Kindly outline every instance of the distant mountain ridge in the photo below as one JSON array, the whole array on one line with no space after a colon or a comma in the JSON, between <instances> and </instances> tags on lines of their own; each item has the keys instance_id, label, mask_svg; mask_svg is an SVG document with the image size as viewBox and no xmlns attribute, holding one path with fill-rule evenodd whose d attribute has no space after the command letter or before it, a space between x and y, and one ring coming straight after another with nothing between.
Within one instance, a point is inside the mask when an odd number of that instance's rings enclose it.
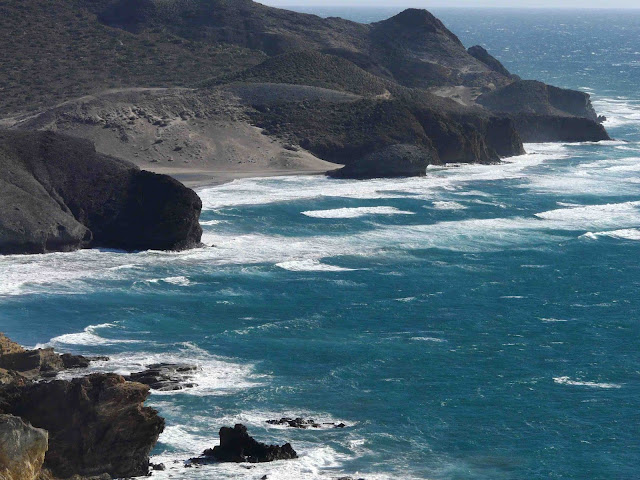
<instances>
[{"instance_id":1,"label":"distant mountain ridge","mask_svg":"<svg viewBox=\"0 0 640 480\"><path fill-rule=\"evenodd\" d=\"M447 84L451 85L462 84L476 86L491 82L503 84L504 80L486 65L469 54L456 35L449 31L443 23L426 10L408 9L389 19L371 24L362 24L338 18L323 18L313 15L268 7L250 0L147 0L132 2L127 0L101 1L87 0L85 5L97 14L97 18L106 25L137 33L159 28L186 39L210 43L226 43L264 52L271 56L301 50L313 50L344 57L371 73L387 77L405 86L424 87Z\"/></svg>"}]
</instances>

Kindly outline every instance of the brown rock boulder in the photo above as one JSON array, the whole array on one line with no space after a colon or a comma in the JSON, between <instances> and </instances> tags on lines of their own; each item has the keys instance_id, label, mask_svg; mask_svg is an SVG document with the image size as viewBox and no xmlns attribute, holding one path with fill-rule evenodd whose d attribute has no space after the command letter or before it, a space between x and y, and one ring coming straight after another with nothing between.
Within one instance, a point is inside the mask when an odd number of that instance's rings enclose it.
<instances>
[{"instance_id":1,"label":"brown rock boulder","mask_svg":"<svg viewBox=\"0 0 640 480\"><path fill-rule=\"evenodd\" d=\"M54 374L64 369L64 364L61 357L55 353L51 347L46 349L40 349L24 351L17 353L6 354L0 357L0 368L2 368L35 376L41 374Z\"/></svg>"},{"instance_id":2,"label":"brown rock boulder","mask_svg":"<svg viewBox=\"0 0 640 480\"><path fill-rule=\"evenodd\" d=\"M47 431L33 427L17 417L9 415L0 415L0 480L35 480L40 473L48 446L48 436Z\"/></svg>"},{"instance_id":3,"label":"brown rock boulder","mask_svg":"<svg viewBox=\"0 0 640 480\"><path fill-rule=\"evenodd\" d=\"M36 426L48 430L50 437L50 447L45 460L45 465L55 477L66 478L74 475L89 476L108 474L115 478L138 476L148 474L149 455L164 427L164 421L154 409L142 406L149 394L149 387L136 383L126 382L123 377L113 374L95 374L90 376L69 381L56 380L49 383L29 384L25 386L10 385L0 388L0 411L19 416Z\"/></svg>"},{"instance_id":4,"label":"brown rock boulder","mask_svg":"<svg viewBox=\"0 0 640 480\"><path fill-rule=\"evenodd\" d=\"M20 353L25 351L23 347L16 343L11 340L2 333L0 333L0 358L6 354Z\"/></svg>"}]
</instances>

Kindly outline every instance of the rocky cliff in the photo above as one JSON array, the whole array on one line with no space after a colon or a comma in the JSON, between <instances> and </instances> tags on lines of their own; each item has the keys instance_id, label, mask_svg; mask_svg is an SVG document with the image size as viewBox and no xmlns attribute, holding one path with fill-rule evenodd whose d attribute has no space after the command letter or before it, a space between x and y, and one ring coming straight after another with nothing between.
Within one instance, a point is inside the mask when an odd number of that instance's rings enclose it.
<instances>
[{"instance_id":1,"label":"rocky cliff","mask_svg":"<svg viewBox=\"0 0 640 480\"><path fill-rule=\"evenodd\" d=\"M113 374L95 374L90 376L69 381L57 380L47 383L35 383L19 387L14 385L0 388L0 409L49 432L49 448L43 465L57 477L66 478L76 474L86 476L108 474L114 478L147 475L149 468L149 454L164 427L164 422L153 409L142 406L149 394L149 387L126 381L121 377Z\"/></svg>"},{"instance_id":2,"label":"rocky cliff","mask_svg":"<svg viewBox=\"0 0 640 480\"><path fill-rule=\"evenodd\" d=\"M97 246L134 250L151 249L165 250L191 248L199 243L201 230L198 222L201 204L196 194L171 178L143 171L126 162L98 154L91 143L49 133L0 131L0 167L4 173L0 180L0 253L40 253L52 251L67 251L79 248Z\"/></svg>"},{"instance_id":3,"label":"rocky cliff","mask_svg":"<svg viewBox=\"0 0 640 480\"><path fill-rule=\"evenodd\" d=\"M497 90L485 93L477 99L478 103L498 115L505 115L512 118L523 141L528 142L554 142L565 141L569 142L609 140L610 138L591 103L590 96L583 92L553 87L537 81L518 80Z\"/></svg>"},{"instance_id":4,"label":"rocky cliff","mask_svg":"<svg viewBox=\"0 0 640 480\"><path fill-rule=\"evenodd\" d=\"M85 357L54 353L52 349L26 351L0 334L0 480L24 480L69 478L76 475L84 477L118 478L145 475L149 472L149 455L164 427L164 421L154 410L143 405L149 394L149 387L139 383L127 381L121 376L113 374L95 374L72 380L50 380L58 373L69 368L86 367L90 360ZM33 358L45 359L34 366ZM42 477L37 477L42 466Z\"/></svg>"}]
</instances>

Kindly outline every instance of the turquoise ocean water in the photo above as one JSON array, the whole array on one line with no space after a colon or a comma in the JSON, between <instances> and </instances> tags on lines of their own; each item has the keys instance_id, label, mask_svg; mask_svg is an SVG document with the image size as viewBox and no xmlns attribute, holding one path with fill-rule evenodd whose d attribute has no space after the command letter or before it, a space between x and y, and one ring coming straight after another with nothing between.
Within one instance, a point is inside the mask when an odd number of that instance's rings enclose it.
<instances>
[{"instance_id":1,"label":"turquoise ocean water","mask_svg":"<svg viewBox=\"0 0 640 480\"><path fill-rule=\"evenodd\" d=\"M180 253L95 251L0 258L0 330L26 345L50 345L61 351L112 357L92 369L127 372L158 361L193 362L201 367L194 390L168 394L154 393L149 401L168 421L152 459L169 467L155 478L216 479L328 479L348 475L370 479L532 480L537 479L637 479L640 462L640 97L640 13L610 11L586 13L566 11L435 10L466 45L483 44L516 74L590 92L615 141L592 144L527 144L528 154L495 166L467 166L430 169L427 178L343 182L312 176L245 180L199 191L205 206L202 217L205 243L216 246ZM183 469L182 461L215 444L220 426L243 422L260 441L292 442L301 459L246 468L236 465ZM303 415L319 421L344 422L348 428L303 431L267 426L266 419ZM319 11L369 22L389 16L391 10Z\"/></svg>"}]
</instances>

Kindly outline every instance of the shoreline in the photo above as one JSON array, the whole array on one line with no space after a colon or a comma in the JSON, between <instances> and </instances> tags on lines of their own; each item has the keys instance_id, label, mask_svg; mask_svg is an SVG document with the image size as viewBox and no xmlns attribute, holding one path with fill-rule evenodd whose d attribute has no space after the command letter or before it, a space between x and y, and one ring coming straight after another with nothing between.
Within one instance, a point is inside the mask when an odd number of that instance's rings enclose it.
<instances>
[{"instance_id":1,"label":"shoreline","mask_svg":"<svg viewBox=\"0 0 640 480\"><path fill-rule=\"evenodd\" d=\"M334 169L285 169L281 170L267 169L256 169L239 171L227 170L207 169L197 170L185 168L181 168L161 167L157 168L141 167L142 170L146 170L154 173L167 175L177 180L187 187L197 191L202 189L214 187L229 183L235 180L253 178L263 178L293 176L324 175L328 172ZM340 168L341 165L336 164L334 168Z\"/></svg>"}]
</instances>

